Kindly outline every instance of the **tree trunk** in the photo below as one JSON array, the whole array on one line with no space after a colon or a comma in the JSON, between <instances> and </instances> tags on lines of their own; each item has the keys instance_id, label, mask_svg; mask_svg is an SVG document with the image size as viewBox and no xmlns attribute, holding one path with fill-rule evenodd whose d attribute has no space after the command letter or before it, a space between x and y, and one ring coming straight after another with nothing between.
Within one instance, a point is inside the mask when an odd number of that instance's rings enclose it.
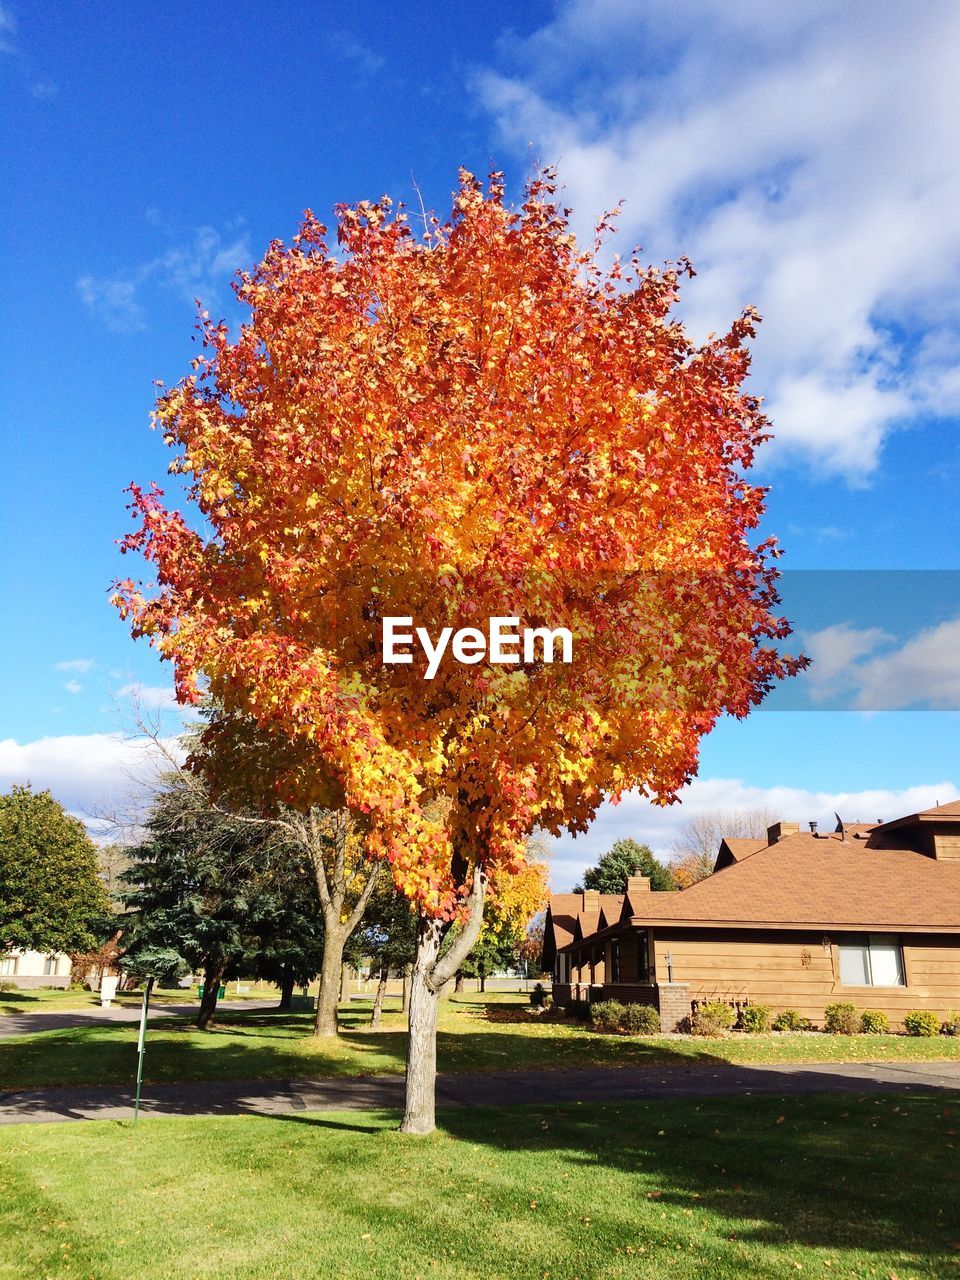
<instances>
[{"instance_id":1,"label":"tree trunk","mask_svg":"<svg viewBox=\"0 0 960 1280\"><path fill-rule=\"evenodd\" d=\"M292 998L295 984L293 972L289 969L283 971L283 975L280 987L280 995L279 1010L290 1010L292 1003Z\"/></svg>"},{"instance_id":2,"label":"tree trunk","mask_svg":"<svg viewBox=\"0 0 960 1280\"><path fill-rule=\"evenodd\" d=\"M347 964L342 964L341 967L339 991L339 999L341 1003L346 1002L349 997L349 987L350 969Z\"/></svg>"},{"instance_id":3,"label":"tree trunk","mask_svg":"<svg viewBox=\"0 0 960 1280\"><path fill-rule=\"evenodd\" d=\"M411 975L410 967L404 967L402 978L401 1013L408 1013L410 1001Z\"/></svg>"},{"instance_id":4,"label":"tree trunk","mask_svg":"<svg viewBox=\"0 0 960 1280\"><path fill-rule=\"evenodd\" d=\"M483 993L486 989L485 985L486 979L486 974L482 972L479 976L479 984L478 988L479 992Z\"/></svg>"},{"instance_id":5,"label":"tree trunk","mask_svg":"<svg viewBox=\"0 0 960 1280\"><path fill-rule=\"evenodd\" d=\"M439 994L432 981L442 935L442 922L422 916L418 927L417 950L411 980L408 1047L406 1074L406 1111L401 1128L403 1132L420 1135L431 1133L435 1127L436 1039Z\"/></svg>"},{"instance_id":6,"label":"tree trunk","mask_svg":"<svg viewBox=\"0 0 960 1280\"><path fill-rule=\"evenodd\" d=\"M343 948L345 941L340 932L327 928L324 939L324 951L319 983L314 1031L316 1037L336 1036L338 1032L338 1022L337 1018L340 993Z\"/></svg>"},{"instance_id":7,"label":"tree trunk","mask_svg":"<svg viewBox=\"0 0 960 1280\"><path fill-rule=\"evenodd\" d=\"M431 1133L435 1126L436 1047L439 994L445 984L452 979L476 943L482 924L483 903L486 883L482 870L477 866L473 873L473 883L467 903L469 913L453 944L441 959L440 954L443 926L439 920L421 915L418 925L417 947L411 982L406 1080L406 1108L401 1130L406 1133L420 1135Z\"/></svg>"},{"instance_id":8,"label":"tree trunk","mask_svg":"<svg viewBox=\"0 0 960 1280\"><path fill-rule=\"evenodd\" d=\"M198 1029L207 1029L213 1022L217 1004L219 988L226 969L226 964L222 962L213 962L204 967L204 991L201 1000L197 1023Z\"/></svg>"},{"instance_id":9,"label":"tree trunk","mask_svg":"<svg viewBox=\"0 0 960 1280\"><path fill-rule=\"evenodd\" d=\"M458 971L455 978L454 989L455 993L461 993L464 989L464 977L462 972Z\"/></svg>"},{"instance_id":10,"label":"tree trunk","mask_svg":"<svg viewBox=\"0 0 960 1280\"><path fill-rule=\"evenodd\" d=\"M380 1026L384 1000L388 979L389 969L386 964L381 967L371 1018L371 1027L376 1028Z\"/></svg>"}]
</instances>

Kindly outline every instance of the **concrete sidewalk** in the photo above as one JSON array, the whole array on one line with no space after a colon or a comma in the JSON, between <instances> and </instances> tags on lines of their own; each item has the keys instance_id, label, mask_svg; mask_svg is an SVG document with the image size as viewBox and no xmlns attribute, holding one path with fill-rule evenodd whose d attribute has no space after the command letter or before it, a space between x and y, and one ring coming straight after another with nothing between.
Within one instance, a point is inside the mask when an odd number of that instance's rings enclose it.
<instances>
[{"instance_id":1,"label":"concrete sidewalk","mask_svg":"<svg viewBox=\"0 0 960 1280\"><path fill-rule=\"evenodd\" d=\"M864 1093L960 1091L960 1064L952 1061L908 1064L870 1063L746 1066L733 1065L447 1074L438 1078L437 1101L439 1107L499 1106L762 1094ZM287 1115L311 1111L395 1109L403 1106L404 1082L402 1076L381 1076L242 1082L197 1082L144 1086L140 1113L151 1116ZM90 1086L0 1093L0 1124L97 1119L130 1119L134 1090Z\"/></svg>"}]
</instances>

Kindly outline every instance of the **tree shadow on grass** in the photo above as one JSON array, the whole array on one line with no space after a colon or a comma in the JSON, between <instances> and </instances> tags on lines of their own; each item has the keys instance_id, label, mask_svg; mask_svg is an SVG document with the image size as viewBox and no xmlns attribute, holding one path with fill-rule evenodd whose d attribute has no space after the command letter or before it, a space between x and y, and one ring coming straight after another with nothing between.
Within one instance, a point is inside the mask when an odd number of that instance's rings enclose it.
<instances>
[{"instance_id":1,"label":"tree shadow on grass","mask_svg":"<svg viewBox=\"0 0 960 1280\"><path fill-rule=\"evenodd\" d=\"M589 1194L573 1198L582 1221L609 1248L635 1246L638 1238L671 1240L671 1231L695 1227L724 1240L775 1249L796 1246L897 1254L907 1273L940 1278L960 1274L960 1226L956 1209L955 1146L950 1132L960 1105L960 1096L850 1094L657 1100L543 1106L451 1108L439 1112L440 1130L475 1150L490 1149L505 1168L520 1168L545 1217L564 1213L561 1203L551 1205L552 1187L579 1186ZM340 1116L298 1115L283 1118L320 1129L373 1132L374 1116L355 1124Z\"/></svg>"},{"instance_id":2,"label":"tree shadow on grass","mask_svg":"<svg viewBox=\"0 0 960 1280\"><path fill-rule=\"evenodd\" d=\"M960 1274L960 1227L956 1205L956 1152L951 1132L960 1096L870 1095L761 1096L514 1108L509 1111L444 1110L440 1121L445 1132L466 1142L491 1146L502 1153L541 1153L545 1161L562 1161L577 1168L615 1170L633 1181L632 1202L695 1214L706 1210L727 1220L730 1238L767 1245L801 1244L820 1247L902 1252L917 1264L937 1256L944 1264L934 1275ZM615 1232L623 1211L599 1198L584 1211Z\"/></svg>"}]
</instances>

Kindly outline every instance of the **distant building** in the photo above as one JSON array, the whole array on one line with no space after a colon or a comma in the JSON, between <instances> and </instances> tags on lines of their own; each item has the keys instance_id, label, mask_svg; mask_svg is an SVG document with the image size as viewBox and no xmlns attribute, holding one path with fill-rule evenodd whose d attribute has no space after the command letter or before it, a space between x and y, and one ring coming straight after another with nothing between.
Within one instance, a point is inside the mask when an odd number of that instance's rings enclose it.
<instances>
[{"instance_id":1,"label":"distant building","mask_svg":"<svg viewBox=\"0 0 960 1280\"><path fill-rule=\"evenodd\" d=\"M658 1006L664 1030L674 1030L699 1002L718 1000L737 1006L764 1004L776 1012L790 1007L822 1026L825 1005L838 1000L885 1012L895 1028L909 1009L928 1009L943 1017L960 1007L960 801L880 824L839 824L836 831L821 835L784 821L771 827L765 839L730 839L722 841L712 875L680 892L652 892L646 877L631 878L625 896L594 893L552 895L545 925L544 967L553 970L555 1001L614 999Z\"/></svg>"},{"instance_id":2,"label":"distant building","mask_svg":"<svg viewBox=\"0 0 960 1280\"><path fill-rule=\"evenodd\" d=\"M31 950L22 951L12 950L0 954L0 982L12 983L19 988L67 987L70 981L71 963L69 956L62 953L47 954Z\"/></svg>"}]
</instances>

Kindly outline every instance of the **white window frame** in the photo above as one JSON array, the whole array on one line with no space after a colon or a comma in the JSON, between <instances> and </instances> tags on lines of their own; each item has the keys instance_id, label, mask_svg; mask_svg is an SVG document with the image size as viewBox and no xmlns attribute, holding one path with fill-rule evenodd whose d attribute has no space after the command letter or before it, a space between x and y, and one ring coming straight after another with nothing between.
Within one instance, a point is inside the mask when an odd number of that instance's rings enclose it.
<instances>
[{"instance_id":1,"label":"white window frame","mask_svg":"<svg viewBox=\"0 0 960 1280\"><path fill-rule=\"evenodd\" d=\"M865 934L838 941L838 963L840 978L840 985L846 987L882 987L886 989L899 989L907 985L902 945L898 936L881 934ZM873 949L879 952L881 948L886 951L894 950L899 981L892 982L875 982ZM845 982L843 975L843 949L856 950L862 954L865 964L866 982Z\"/></svg>"},{"instance_id":2,"label":"white window frame","mask_svg":"<svg viewBox=\"0 0 960 1280\"><path fill-rule=\"evenodd\" d=\"M18 971L18 956L0 956L0 977L15 976Z\"/></svg>"}]
</instances>

